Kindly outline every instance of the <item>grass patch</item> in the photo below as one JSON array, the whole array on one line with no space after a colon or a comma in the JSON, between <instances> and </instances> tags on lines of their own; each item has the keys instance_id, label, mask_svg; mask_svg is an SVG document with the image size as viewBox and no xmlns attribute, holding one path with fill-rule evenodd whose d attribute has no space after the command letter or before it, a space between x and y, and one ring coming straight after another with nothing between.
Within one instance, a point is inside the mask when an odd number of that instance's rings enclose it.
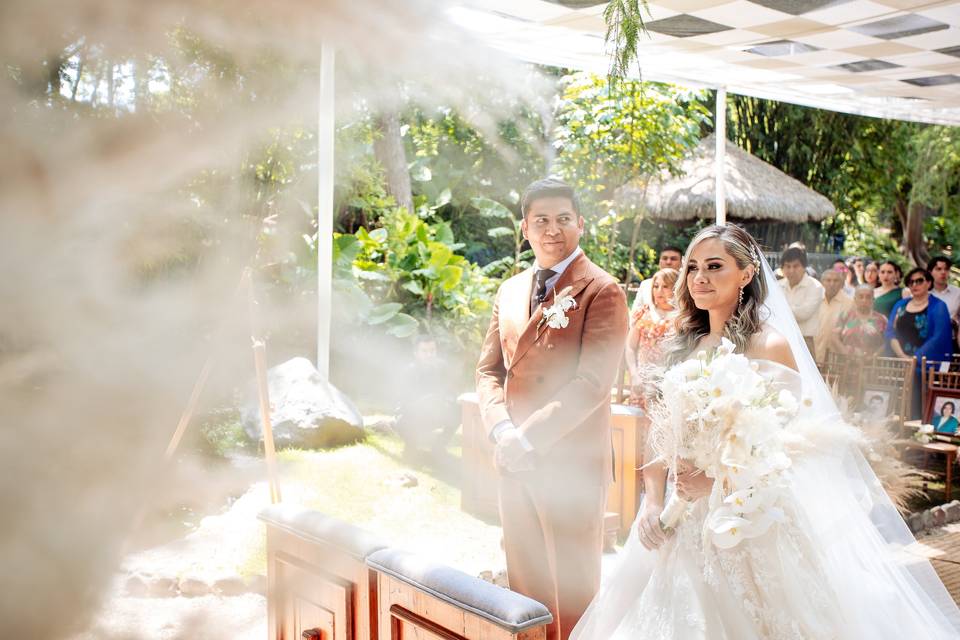
<instances>
[{"instance_id":1,"label":"grass patch","mask_svg":"<svg viewBox=\"0 0 960 640\"><path fill-rule=\"evenodd\" d=\"M371 433L365 441L349 446L324 451L286 450L279 453L282 472L281 486L284 493L298 494L297 501L306 506L373 532L389 544L417 552L475 575L482 570L503 568L503 559L500 545L500 529L460 511L460 492L455 480L460 464L459 445L448 447L446 451L433 454L413 464L402 459L403 442L389 434ZM416 477L416 486L403 486L404 475Z\"/></svg>"}]
</instances>

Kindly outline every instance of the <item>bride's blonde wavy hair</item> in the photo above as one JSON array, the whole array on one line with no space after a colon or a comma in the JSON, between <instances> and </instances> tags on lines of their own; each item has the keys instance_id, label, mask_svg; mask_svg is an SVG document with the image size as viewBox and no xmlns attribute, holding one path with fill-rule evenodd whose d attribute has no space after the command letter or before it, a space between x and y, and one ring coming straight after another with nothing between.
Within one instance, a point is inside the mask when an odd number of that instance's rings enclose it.
<instances>
[{"instance_id":1,"label":"bride's blonde wavy hair","mask_svg":"<svg viewBox=\"0 0 960 640\"><path fill-rule=\"evenodd\" d=\"M726 250L741 270L754 265L754 277L743 289L742 303L726 323L723 336L735 344L737 352L743 353L752 337L761 331L762 324L765 319L762 315L763 303L767 298L768 286L760 265L760 248L750 234L737 225L727 224L707 226L695 236L688 246L676 285L674 298L678 311L675 320L676 331L674 336L665 346L666 361L672 364L686 359L701 338L709 334L709 312L697 308L687 286L688 260L693 249L704 240L717 239L723 243Z\"/></svg>"}]
</instances>

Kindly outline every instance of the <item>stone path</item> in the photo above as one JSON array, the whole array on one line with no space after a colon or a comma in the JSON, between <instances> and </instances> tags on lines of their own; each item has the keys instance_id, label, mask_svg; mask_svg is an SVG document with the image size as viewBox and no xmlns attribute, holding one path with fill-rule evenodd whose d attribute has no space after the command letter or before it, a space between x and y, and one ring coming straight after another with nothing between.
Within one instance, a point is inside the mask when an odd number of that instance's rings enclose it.
<instances>
[{"instance_id":1,"label":"stone path","mask_svg":"<svg viewBox=\"0 0 960 640\"><path fill-rule=\"evenodd\" d=\"M183 638L228 638L242 640L262 640L267 637L263 541L263 528L256 515L271 502L266 484L261 482L254 485L222 512L203 518L196 530L181 539L131 554L125 559L90 629L72 640L94 640L130 638L155 638L159 640L179 640ZM294 500L300 496L291 486L290 497Z\"/></svg>"}]
</instances>

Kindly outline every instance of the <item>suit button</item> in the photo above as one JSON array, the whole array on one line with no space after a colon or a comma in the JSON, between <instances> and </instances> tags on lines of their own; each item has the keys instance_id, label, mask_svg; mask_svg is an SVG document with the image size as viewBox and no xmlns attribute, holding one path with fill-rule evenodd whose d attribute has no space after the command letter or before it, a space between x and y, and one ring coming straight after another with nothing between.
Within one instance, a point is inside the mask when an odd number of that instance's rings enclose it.
<instances>
[{"instance_id":1,"label":"suit button","mask_svg":"<svg viewBox=\"0 0 960 640\"><path fill-rule=\"evenodd\" d=\"M538 384L539 383L543 383L544 379L543 376L537 376L536 380Z\"/></svg>"}]
</instances>

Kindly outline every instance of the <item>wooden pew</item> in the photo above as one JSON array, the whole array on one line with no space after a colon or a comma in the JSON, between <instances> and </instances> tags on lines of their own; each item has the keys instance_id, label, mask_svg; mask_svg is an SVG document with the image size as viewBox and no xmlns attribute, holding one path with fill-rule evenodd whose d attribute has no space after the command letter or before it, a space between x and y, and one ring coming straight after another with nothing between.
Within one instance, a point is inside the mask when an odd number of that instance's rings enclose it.
<instances>
[{"instance_id":1,"label":"wooden pew","mask_svg":"<svg viewBox=\"0 0 960 640\"><path fill-rule=\"evenodd\" d=\"M368 555L387 546L369 532L337 519L294 505L279 504L266 508L258 517L266 524L268 568L268 640L376 640L378 636L378 607L375 575L364 562Z\"/></svg>"},{"instance_id":2,"label":"wooden pew","mask_svg":"<svg viewBox=\"0 0 960 640\"><path fill-rule=\"evenodd\" d=\"M540 640L545 638L545 628L553 619L544 605L527 597L407 552L390 548L372 553L366 560L368 566L375 571L379 596L379 636L381 640Z\"/></svg>"}]
</instances>

